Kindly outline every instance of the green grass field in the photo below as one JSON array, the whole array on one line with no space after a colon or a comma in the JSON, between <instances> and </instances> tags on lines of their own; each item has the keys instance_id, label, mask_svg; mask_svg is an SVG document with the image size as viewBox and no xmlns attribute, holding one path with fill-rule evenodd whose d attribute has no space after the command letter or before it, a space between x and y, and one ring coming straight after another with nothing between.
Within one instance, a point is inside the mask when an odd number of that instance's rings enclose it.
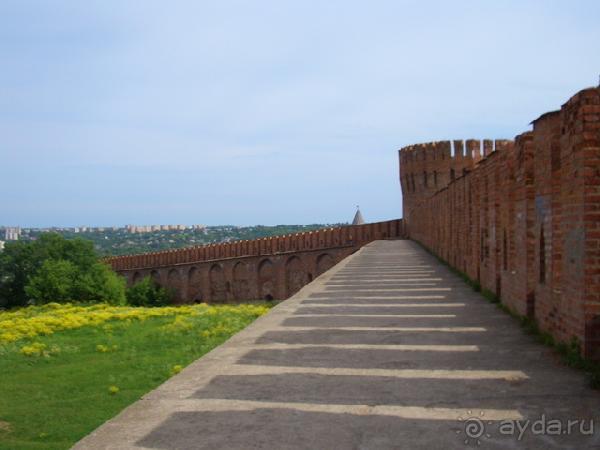
<instances>
[{"instance_id":1,"label":"green grass field","mask_svg":"<svg viewBox=\"0 0 600 450\"><path fill-rule=\"evenodd\" d=\"M55 307L53 311L43 310L26 313L24 319L9 318L7 312L0 312L0 337L13 342L0 342L0 450L41 449L45 450L70 448L74 443L190 363L220 344L268 310L268 305L210 306L202 305L177 309L164 310L170 315L152 316L160 308L125 308L140 316L136 319L123 314L116 318L105 315L111 308L101 311L104 316L93 325L74 326L73 321L81 311L60 315L61 307ZM55 313L52 319L58 331L45 331L46 335L40 334L15 340L11 333L11 326L26 333L28 321ZM61 330L61 323L72 329Z\"/></svg>"}]
</instances>

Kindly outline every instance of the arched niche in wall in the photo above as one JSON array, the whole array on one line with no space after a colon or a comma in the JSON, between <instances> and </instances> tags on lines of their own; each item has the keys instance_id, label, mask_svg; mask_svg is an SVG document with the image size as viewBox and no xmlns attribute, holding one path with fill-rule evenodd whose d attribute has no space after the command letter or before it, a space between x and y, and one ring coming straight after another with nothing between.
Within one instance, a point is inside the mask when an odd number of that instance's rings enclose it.
<instances>
[{"instance_id":1,"label":"arched niche in wall","mask_svg":"<svg viewBox=\"0 0 600 450\"><path fill-rule=\"evenodd\" d=\"M300 258L296 256L292 256L287 261L285 267L286 293L288 297L295 293L308 283L308 278L306 270Z\"/></svg>"},{"instance_id":2,"label":"arched niche in wall","mask_svg":"<svg viewBox=\"0 0 600 450\"><path fill-rule=\"evenodd\" d=\"M328 270L335 265L335 262L333 258L330 254L326 253L325 253L318 256L317 261L316 267L317 269L317 275L319 275L323 273Z\"/></svg>"},{"instance_id":3,"label":"arched niche in wall","mask_svg":"<svg viewBox=\"0 0 600 450\"><path fill-rule=\"evenodd\" d=\"M210 293L212 301L223 301L227 300L227 286L223 269L219 264L213 264L210 269L209 273L210 287Z\"/></svg>"},{"instance_id":4,"label":"arched niche in wall","mask_svg":"<svg viewBox=\"0 0 600 450\"><path fill-rule=\"evenodd\" d=\"M204 299L202 289L202 284L201 273L200 269L194 266L189 269L188 274L188 279L187 300L193 303L201 303Z\"/></svg>"},{"instance_id":5,"label":"arched niche in wall","mask_svg":"<svg viewBox=\"0 0 600 450\"><path fill-rule=\"evenodd\" d=\"M163 285L162 280L162 278L160 272L157 270L152 270L150 274L151 279L157 284L161 286Z\"/></svg>"},{"instance_id":6,"label":"arched niche in wall","mask_svg":"<svg viewBox=\"0 0 600 450\"><path fill-rule=\"evenodd\" d=\"M176 269L172 269L168 272L167 281L167 287L171 290L173 297L173 302L182 302L182 296L183 292L181 278L179 271Z\"/></svg>"},{"instance_id":7,"label":"arched niche in wall","mask_svg":"<svg viewBox=\"0 0 600 450\"><path fill-rule=\"evenodd\" d=\"M270 300L275 298L275 275L274 266L270 259L265 259L260 262L258 269L258 292L261 299Z\"/></svg>"},{"instance_id":8,"label":"arched niche in wall","mask_svg":"<svg viewBox=\"0 0 600 450\"><path fill-rule=\"evenodd\" d=\"M249 282L249 271L247 263L239 261L241 262L236 263L233 269L233 284L232 288L233 294L235 299L240 300L245 300L249 299L250 295Z\"/></svg>"},{"instance_id":9,"label":"arched niche in wall","mask_svg":"<svg viewBox=\"0 0 600 450\"><path fill-rule=\"evenodd\" d=\"M134 285L140 282L143 278L143 276L141 272L137 271L135 271L131 279L131 284Z\"/></svg>"}]
</instances>

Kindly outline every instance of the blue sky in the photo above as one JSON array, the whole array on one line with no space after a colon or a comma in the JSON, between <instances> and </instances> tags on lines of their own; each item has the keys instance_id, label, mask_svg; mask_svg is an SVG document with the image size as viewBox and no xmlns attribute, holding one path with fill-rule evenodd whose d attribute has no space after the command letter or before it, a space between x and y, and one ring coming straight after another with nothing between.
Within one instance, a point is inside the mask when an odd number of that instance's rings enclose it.
<instances>
[{"instance_id":1,"label":"blue sky","mask_svg":"<svg viewBox=\"0 0 600 450\"><path fill-rule=\"evenodd\" d=\"M252 224L335 222L351 220L358 203L367 222L400 217L401 209L397 149L411 143L454 138L509 138L530 128L528 123L545 111L556 109L578 90L596 84L600 69L600 1L284 1L54 1L1 0L0 13L0 225L43 226L147 224L161 223Z\"/></svg>"}]
</instances>

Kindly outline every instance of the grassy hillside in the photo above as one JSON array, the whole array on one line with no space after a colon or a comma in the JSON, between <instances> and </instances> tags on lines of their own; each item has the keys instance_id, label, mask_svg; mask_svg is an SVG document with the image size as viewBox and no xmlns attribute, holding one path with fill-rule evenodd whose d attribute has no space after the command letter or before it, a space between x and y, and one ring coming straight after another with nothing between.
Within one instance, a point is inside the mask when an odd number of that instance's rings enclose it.
<instances>
[{"instance_id":1,"label":"grassy hillside","mask_svg":"<svg viewBox=\"0 0 600 450\"><path fill-rule=\"evenodd\" d=\"M85 435L198 358L223 342L270 309L266 304L214 306L202 305L154 308L136 308L99 304L87 306L50 304L39 307L30 307L0 312L0 450L38 449L67 449Z\"/></svg>"}]
</instances>

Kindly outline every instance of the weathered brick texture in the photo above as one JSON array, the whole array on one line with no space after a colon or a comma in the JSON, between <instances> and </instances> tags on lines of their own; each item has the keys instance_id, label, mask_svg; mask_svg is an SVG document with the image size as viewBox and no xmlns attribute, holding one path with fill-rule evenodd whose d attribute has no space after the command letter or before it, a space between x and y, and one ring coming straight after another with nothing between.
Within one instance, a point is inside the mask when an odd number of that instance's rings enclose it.
<instances>
[{"instance_id":1,"label":"weathered brick texture","mask_svg":"<svg viewBox=\"0 0 600 450\"><path fill-rule=\"evenodd\" d=\"M579 92L557 111L544 114L533 122L533 130L517 136L514 141L470 140L413 145L400 150L400 177L403 195L403 217L409 237L420 242L501 298L502 302L521 314L535 319L542 330L550 333L560 341L579 340L586 356L600 360L600 88L589 88Z\"/></svg>"},{"instance_id":2,"label":"weathered brick texture","mask_svg":"<svg viewBox=\"0 0 600 450\"><path fill-rule=\"evenodd\" d=\"M150 276L161 285L173 289L176 302L216 302L264 299L285 299L316 277L367 243L377 239L404 237L403 220L393 220L384 222L324 229L296 234L194 247L150 253L109 258L105 260L132 285L146 276Z\"/></svg>"}]
</instances>

